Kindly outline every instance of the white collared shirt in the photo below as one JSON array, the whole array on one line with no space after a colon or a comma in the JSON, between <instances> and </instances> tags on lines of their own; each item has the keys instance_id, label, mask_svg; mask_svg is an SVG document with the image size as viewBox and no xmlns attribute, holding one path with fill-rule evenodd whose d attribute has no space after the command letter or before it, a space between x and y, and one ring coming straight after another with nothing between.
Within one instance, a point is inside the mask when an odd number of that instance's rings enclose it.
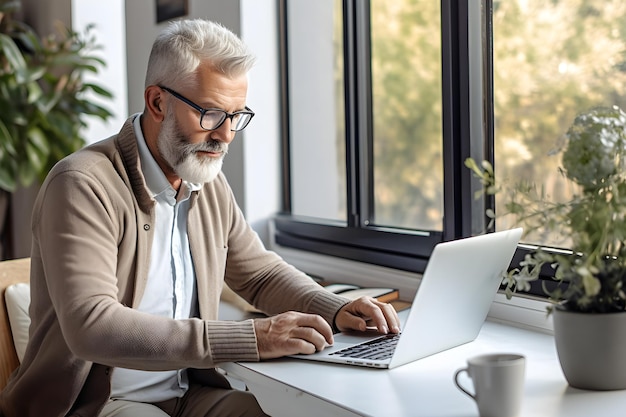
<instances>
[{"instance_id":1,"label":"white collared shirt","mask_svg":"<svg viewBox=\"0 0 626 417\"><path fill-rule=\"evenodd\" d=\"M183 181L178 193L174 190L148 149L140 124L140 115L136 114L133 124L138 143L141 168L147 185L155 204L154 240L152 244L148 281L142 298L138 307L139 311L175 319L185 319L198 316L197 294L194 271L187 233L187 218L189 206L189 198L192 192L200 189L201 185ZM183 396L188 388L186 370L180 370L153 372L117 368L113 371L111 398L145 402L157 402Z\"/></svg>"}]
</instances>

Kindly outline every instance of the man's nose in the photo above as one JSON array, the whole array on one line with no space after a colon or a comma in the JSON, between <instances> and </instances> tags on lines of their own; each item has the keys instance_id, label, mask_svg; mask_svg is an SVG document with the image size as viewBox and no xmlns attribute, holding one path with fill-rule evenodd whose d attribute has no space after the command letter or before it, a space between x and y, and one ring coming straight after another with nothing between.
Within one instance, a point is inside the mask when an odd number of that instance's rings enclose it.
<instances>
[{"instance_id":1,"label":"man's nose","mask_svg":"<svg viewBox=\"0 0 626 417\"><path fill-rule=\"evenodd\" d=\"M218 140L225 143L229 144L234 138L236 132L231 131L231 122L232 124L231 118L227 117L221 125L216 129L212 130L209 136L211 139Z\"/></svg>"}]
</instances>

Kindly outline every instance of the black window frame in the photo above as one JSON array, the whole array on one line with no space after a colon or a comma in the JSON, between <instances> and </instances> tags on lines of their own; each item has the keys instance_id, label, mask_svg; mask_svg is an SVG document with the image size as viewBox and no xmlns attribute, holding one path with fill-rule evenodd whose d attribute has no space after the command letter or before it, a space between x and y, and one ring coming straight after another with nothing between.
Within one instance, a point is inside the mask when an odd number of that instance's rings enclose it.
<instances>
[{"instance_id":1,"label":"black window frame","mask_svg":"<svg viewBox=\"0 0 626 417\"><path fill-rule=\"evenodd\" d=\"M343 0L345 98L346 102L346 161L348 222L326 221L291 215L290 174L288 69L287 8L290 0L278 0L282 156L282 211L274 217L275 230L274 239L278 245L422 274L434 247L439 242L466 237L482 232L488 221L484 214L486 208L495 206L494 196L487 196L481 201L476 200L474 193L480 185L463 162L469 156L494 161L493 68L491 36L482 38L484 55L482 59L483 104L481 120L483 131L481 143L473 143L470 134L470 116L474 110L470 103L470 41L469 36L470 2L453 0L441 0L442 96L442 121L444 186L443 231L420 231L383 227L369 224L368 215L371 211L369 193L372 188L372 148L371 98L369 0ZM483 33L491 34L492 0L484 0L482 9ZM519 247L511 264L516 266L531 249ZM541 280L532 284L529 294L544 297ZM356 138L365 138L364 144Z\"/></svg>"}]
</instances>

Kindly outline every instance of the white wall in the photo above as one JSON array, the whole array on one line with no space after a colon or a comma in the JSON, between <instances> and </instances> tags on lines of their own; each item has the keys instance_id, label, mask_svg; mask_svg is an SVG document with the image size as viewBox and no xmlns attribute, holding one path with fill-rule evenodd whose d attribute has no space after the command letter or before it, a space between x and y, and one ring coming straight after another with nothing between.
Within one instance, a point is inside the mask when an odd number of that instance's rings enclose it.
<instances>
[{"instance_id":1,"label":"white wall","mask_svg":"<svg viewBox=\"0 0 626 417\"><path fill-rule=\"evenodd\" d=\"M341 166L345 171L345 163L339 164L340 149L345 155L344 145L338 146L337 141L339 126L345 125L343 120L344 109L337 109L337 96L343 96L343 91L337 91L336 73L338 65L336 55L333 29L335 1L331 0L293 1L289 3L288 20L291 24L288 35L290 41L289 56L289 70L290 137L296 139L290 142L290 163L298 169L291 169L291 201L293 214L323 219L345 219L345 181ZM301 26L305 24L308 26L304 31ZM316 34L312 36L312 27Z\"/></svg>"},{"instance_id":2,"label":"white wall","mask_svg":"<svg viewBox=\"0 0 626 417\"><path fill-rule=\"evenodd\" d=\"M244 191L245 197L244 211L248 220L266 243L270 241L268 221L280 208L281 183L281 162L279 100L279 66L277 9L276 0L241 0L241 9L242 39L250 46L257 56L257 62L250 74L248 104L255 111L256 115L241 139L243 144Z\"/></svg>"},{"instance_id":3,"label":"white wall","mask_svg":"<svg viewBox=\"0 0 626 417\"><path fill-rule=\"evenodd\" d=\"M97 44L102 46L102 50L96 51L94 55L103 58L107 65L97 74L87 74L86 80L102 86L110 91L114 95L113 100L104 100L94 94L90 97L93 101L108 108L114 115L105 122L97 118L91 118L87 121L88 127L84 133L87 143L95 142L117 133L128 116L128 102L126 68L126 54L124 4L124 0L108 0L104 2L97 0L72 0L72 29L78 32L83 32L88 25L94 24L95 26L91 33L96 37Z\"/></svg>"}]
</instances>

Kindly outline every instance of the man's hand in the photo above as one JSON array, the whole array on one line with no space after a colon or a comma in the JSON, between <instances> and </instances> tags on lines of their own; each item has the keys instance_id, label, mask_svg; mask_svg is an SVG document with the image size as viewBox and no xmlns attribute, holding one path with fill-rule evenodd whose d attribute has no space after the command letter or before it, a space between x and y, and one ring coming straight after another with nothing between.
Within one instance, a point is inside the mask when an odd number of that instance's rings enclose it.
<instances>
[{"instance_id":1,"label":"man's hand","mask_svg":"<svg viewBox=\"0 0 626 417\"><path fill-rule=\"evenodd\" d=\"M259 353L261 359L270 359L295 354L310 354L323 349L333 343L333 333L331 327L321 316L290 311L268 318L254 319L254 329L256 334Z\"/></svg>"},{"instance_id":2,"label":"man's hand","mask_svg":"<svg viewBox=\"0 0 626 417\"><path fill-rule=\"evenodd\" d=\"M390 304L380 302L373 298L369 297L361 297L343 306L335 318L335 324L340 331L353 330L364 331L369 327L375 327L379 332L384 334L400 332L400 321L396 311Z\"/></svg>"}]
</instances>

